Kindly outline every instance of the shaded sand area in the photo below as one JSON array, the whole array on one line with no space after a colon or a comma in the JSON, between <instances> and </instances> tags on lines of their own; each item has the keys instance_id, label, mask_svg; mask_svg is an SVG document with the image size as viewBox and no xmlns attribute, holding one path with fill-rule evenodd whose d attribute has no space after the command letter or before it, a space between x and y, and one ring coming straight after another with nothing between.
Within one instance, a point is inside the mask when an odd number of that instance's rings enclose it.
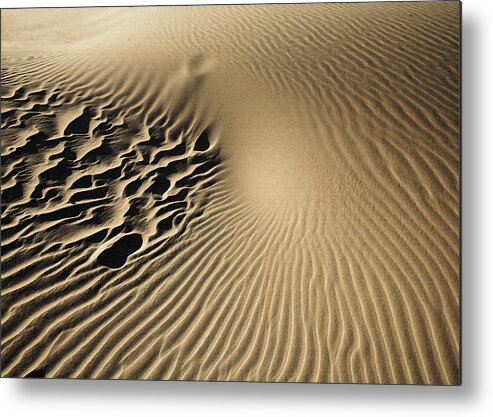
<instances>
[{"instance_id":1,"label":"shaded sand area","mask_svg":"<svg viewBox=\"0 0 493 417\"><path fill-rule=\"evenodd\" d=\"M459 2L450 2L16 10L2 10L1 179L2 183L1 376L210 380L287 381L356 383L459 384Z\"/></svg>"}]
</instances>

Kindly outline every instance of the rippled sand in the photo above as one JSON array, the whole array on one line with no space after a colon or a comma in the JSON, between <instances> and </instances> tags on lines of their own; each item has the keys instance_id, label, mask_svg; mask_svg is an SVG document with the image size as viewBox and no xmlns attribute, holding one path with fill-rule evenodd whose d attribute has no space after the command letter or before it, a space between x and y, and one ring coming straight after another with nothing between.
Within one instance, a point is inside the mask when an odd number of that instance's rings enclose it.
<instances>
[{"instance_id":1,"label":"rippled sand","mask_svg":"<svg viewBox=\"0 0 493 417\"><path fill-rule=\"evenodd\" d=\"M2 10L1 178L2 182L2 377L42 376L50 378L111 378L433 384L460 384L459 325L459 2L447 2L18 10Z\"/></svg>"}]
</instances>

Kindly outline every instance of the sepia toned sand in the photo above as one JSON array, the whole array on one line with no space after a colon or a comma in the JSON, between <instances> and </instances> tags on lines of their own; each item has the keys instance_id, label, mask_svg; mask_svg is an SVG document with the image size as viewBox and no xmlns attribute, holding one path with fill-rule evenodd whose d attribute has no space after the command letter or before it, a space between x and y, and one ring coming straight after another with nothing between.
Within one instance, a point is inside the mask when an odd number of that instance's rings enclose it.
<instances>
[{"instance_id":1,"label":"sepia toned sand","mask_svg":"<svg viewBox=\"0 0 493 417\"><path fill-rule=\"evenodd\" d=\"M2 377L97 378L417 384L460 384L459 331L459 2L449 2L2 10L1 180L2 184L1 371Z\"/></svg>"}]
</instances>

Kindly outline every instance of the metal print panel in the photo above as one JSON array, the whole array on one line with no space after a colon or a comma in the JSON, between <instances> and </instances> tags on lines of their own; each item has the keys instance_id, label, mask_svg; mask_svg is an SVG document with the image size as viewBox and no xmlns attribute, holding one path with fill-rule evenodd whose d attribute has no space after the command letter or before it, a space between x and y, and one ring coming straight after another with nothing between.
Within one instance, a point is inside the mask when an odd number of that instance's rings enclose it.
<instances>
[{"instance_id":1,"label":"metal print panel","mask_svg":"<svg viewBox=\"0 0 493 417\"><path fill-rule=\"evenodd\" d=\"M1 11L1 205L1 376L6 377L455 385L460 383L460 2L451 1L418 2L46 9L5 9Z\"/></svg>"}]
</instances>

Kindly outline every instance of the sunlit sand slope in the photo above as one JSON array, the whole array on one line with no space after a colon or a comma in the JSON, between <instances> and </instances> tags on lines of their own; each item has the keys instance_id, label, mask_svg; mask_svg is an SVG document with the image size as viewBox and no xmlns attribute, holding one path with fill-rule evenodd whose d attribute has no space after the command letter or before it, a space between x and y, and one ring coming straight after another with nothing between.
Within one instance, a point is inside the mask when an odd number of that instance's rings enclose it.
<instances>
[{"instance_id":1,"label":"sunlit sand slope","mask_svg":"<svg viewBox=\"0 0 493 417\"><path fill-rule=\"evenodd\" d=\"M2 10L1 182L2 186L1 376L379 383L459 384L459 2L445 2L23 10Z\"/></svg>"}]
</instances>

